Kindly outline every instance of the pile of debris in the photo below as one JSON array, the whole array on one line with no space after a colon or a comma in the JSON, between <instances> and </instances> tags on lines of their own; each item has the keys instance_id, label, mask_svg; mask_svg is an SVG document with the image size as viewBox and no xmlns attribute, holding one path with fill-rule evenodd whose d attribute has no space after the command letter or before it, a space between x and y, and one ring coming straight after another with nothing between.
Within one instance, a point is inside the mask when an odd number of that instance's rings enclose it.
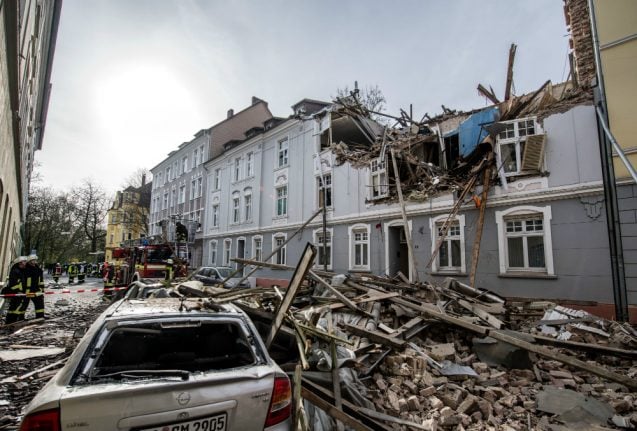
<instances>
[{"instance_id":1,"label":"pile of debris","mask_svg":"<svg viewBox=\"0 0 637 431\"><path fill-rule=\"evenodd\" d=\"M494 429L601 429L634 428L637 424L637 331L629 325L609 321L547 302L511 303L490 292L476 289L452 279L439 286L428 283L411 283L403 277L392 279L369 275L343 275L312 269L316 249L309 243L296 268L248 260L236 259L241 264L295 270L288 288L231 290L200 286L200 282L187 282L177 286L178 293L201 296L204 308L231 301L246 311L256 323L272 355L282 367L294 375L297 429L330 430L344 426L356 430L438 429L471 430Z\"/></svg>"},{"instance_id":2,"label":"pile of debris","mask_svg":"<svg viewBox=\"0 0 637 431\"><path fill-rule=\"evenodd\" d=\"M80 299L72 297L61 299L46 299L46 319L32 319L8 325L0 325L0 430L17 428L23 409L48 380L62 367L81 338L73 335L82 333L108 305L99 295L86 294Z\"/></svg>"}]
</instances>

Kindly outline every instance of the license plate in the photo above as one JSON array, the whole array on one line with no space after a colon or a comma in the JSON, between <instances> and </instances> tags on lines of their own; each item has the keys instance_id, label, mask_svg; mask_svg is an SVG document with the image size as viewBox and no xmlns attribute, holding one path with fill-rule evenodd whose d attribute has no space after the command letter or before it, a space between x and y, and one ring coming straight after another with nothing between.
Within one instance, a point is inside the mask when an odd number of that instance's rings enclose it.
<instances>
[{"instance_id":1,"label":"license plate","mask_svg":"<svg viewBox=\"0 0 637 431\"><path fill-rule=\"evenodd\" d=\"M224 411L224 413L210 417L160 426L161 427L147 428L142 429L139 431L225 431L227 426L227 415Z\"/></svg>"}]
</instances>

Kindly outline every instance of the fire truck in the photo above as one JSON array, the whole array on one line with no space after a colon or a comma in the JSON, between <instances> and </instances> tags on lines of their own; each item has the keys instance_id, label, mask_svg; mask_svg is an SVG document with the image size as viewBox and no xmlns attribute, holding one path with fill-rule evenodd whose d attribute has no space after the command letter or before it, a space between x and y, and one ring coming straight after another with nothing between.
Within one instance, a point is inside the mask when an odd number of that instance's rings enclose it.
<instances>
[{"instance_id":1,"label":"fire truck","mask_svg":"<svg viewBox=\"0 0 637 431\"><path fill-rule=\"evenodd\" d=\"M173 247L169 244L153 244L128 247L118 247L113 250L113 256L115 267L115 275L114 286L127 286L132 282L141 278L164 279L166 275L166 267L169 259L173 260L173 273L175 277L187 271L187 267L185 262L178 258Z\"/></svg>"}]
</instances>

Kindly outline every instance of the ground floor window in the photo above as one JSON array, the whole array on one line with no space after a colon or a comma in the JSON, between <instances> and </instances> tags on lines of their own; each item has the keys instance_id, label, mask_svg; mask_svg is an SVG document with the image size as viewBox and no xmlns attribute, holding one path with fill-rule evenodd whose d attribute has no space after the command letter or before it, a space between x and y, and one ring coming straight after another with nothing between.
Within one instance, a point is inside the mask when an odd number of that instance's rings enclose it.
<instances>
[{"instance_id":1,"label":"ground floor window","mask_svg":"<svg viewBox=\"0 0 637 431\"><path fill-rule=\"evenodd\" d=\"M273 251L277 249L274 259L274 263L281 265L286 265L286 246L283 245L286 240L285 234L275 234L273 237Z\"/></svg>"},{"instance_id":2,"label":"ground floor window","mask_svg":"<svg viewBox=\"0 0 637 431\"><path fill-rule=\"evenodd\" d=\"M465 255L465 239L464 235L465 227L465 219L464 215L458 215L451 219L447 214L431 218L430 225L432 236L432 253L436 253L436 247L439 246L436 256L432 265L433 272L441 272L464 273L466 270Z\"/></svg>"},{"instance_id":3,"label":"ground floor window","mask_svg":"<svg viewBox=\"0 0 637 431\"><path fill-rule=\"evenodd\" d=\"M262 241L263 243L262 237L254 237L253 240L253 256L254 260L258 261L262 261L263 256L262 255L262 245L263 247Z\"/></svg>"},{"instance_id":4,"label":"ground floor window","mask_svg":"<svg viewBox=\"0 0 637 431\"><path fill-rule=\"evenodd\" d=\"M332 228L326 229L325 236L322 228L314 231L314 242L317 247L317 253L316 266L322 268L326 265L328 269L331 269L332 255Z\"/></svg>"},{"instance_id":5,"label":"ground floor window","mask_svg":"<svg viewBox=\"0 0 637 431\"><path fill-rule=\"evenodd\" d=\"M214 241L210 241L209 248L209 259L210 265L215 266L216 266L217 262L217 241L213 240Z\"/></svg>"},{"instance_id":6,"label":"ground floor window","mask_svg":"<svg viewBox=\"0 0 637 431\"><path fill-rule=\"evenodd\" d=\"M531 273L536 272L554 275L551 235L550 229L551 207L526 207L515 207L505 211L496 211L496 222L498 226L498 232L500 263L501 273L515 273L526 272Z\"/></svg>"},{"instance_id":7,"label":"ground floor window","mask_svg":"<svg viewBox=\"0 0 637 431\"><path fill-rule=\"evenodd\" d=\"M223 250L223 265L226 266L230 266L232 240L230 239L226 239L225 241L224 239Z\"/></svg>"},{"instance_id":8,"label":"ground floor window","mask_svg":"<svg viewBox=\"0 0 637 431\"><path fill-rule=\"evenodd\" d=\"M357 270L370 270L369 257L370 248L369 243L369 225L360 225L355 225L351 227L349 236L350 242L350 269Z\"/></svg>"}]
</instances>

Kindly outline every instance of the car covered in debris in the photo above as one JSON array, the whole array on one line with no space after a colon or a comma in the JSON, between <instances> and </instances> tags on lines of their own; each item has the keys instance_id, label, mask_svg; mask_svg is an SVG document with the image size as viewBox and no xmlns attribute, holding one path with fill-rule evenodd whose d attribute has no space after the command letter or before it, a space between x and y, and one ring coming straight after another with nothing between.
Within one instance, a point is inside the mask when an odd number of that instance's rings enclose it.
<instances>
[{"instance_id":1,"label":"car covered in debris","mask_svg":"<svg viewBox=\"0 0 637 431\"><path fill-rule=\"evenodd\" d=\"M291 392L289 379L269 356L265 347L253 324L245 313L233 305L208 305L204 300L191 298L152 298L141 300L125 298L114 303L92 324L63 368L47 383L26 408L20 430L125 430L148 431L179 430L192 431L269 430L289 430L291 425Z\"/></svg>"},{"instance_id":2,"label":"car covered in debris","mask_svg":"<svg viewBox=\"0 0 637 431\"><path fill-rule=\"evenodd\" d=\"M204 285L211 286L217 285L235 272L234 268L228 267L199 267L193 274L192 279L201 281ZM251 287L249 282L245 280L240 283L241 278L233 277L224 282L224 287L229 288L247 288Z\"/></svg>"}]
</instances>

